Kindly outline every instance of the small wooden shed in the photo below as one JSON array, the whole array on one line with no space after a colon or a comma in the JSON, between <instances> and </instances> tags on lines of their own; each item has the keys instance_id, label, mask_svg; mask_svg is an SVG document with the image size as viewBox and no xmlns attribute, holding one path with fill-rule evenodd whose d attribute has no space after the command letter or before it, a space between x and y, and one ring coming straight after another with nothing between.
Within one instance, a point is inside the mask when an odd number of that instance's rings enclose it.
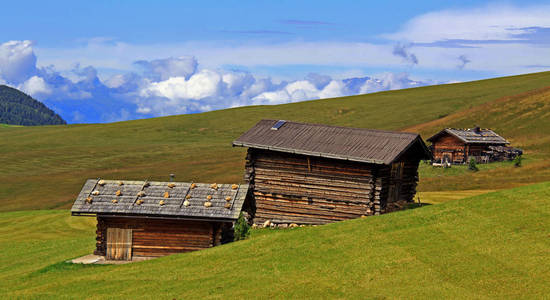
<instances>
[{"instance_id":1,"label":"small wooden shed","mask_svg":"<svg viewBox=\"0 0 550 300\"><path fill-rule=\"evenodd\" d=\"M268 220L275 224L321 224L368 215L379 214L399 209L414 199L418 177L417 171L420 160L431 160L430 152L419 135L414 133L385 131L359 128L353 128L272 120L263 120L233 142L234 146L248 147L246 162L245 181L250 184L253 195L243 208L253 217L254 224L261 224Z\"/></svg>"},{"instance_id":2,"label":"small wooden shed","mask_svg":"<svg viewBox=\"0 0 550 300\"><path fill-rule=\"evenodd\" d=\"M432 143L430 147L433 154L433 158L434 162L439 163L460 164L468 162L471 157L475 158L477 162L488 162L489 156L487 152L493 151L492 147L502 147L510 144L507 140L490 129L482 129L478 126L470 129L464 129L446 128L426 140Z\"/></svg>"},{"instance_id":3,"label":"small wooden shed","mask_svg":"<svg viewBox=\"0 0 550 300\"><path fill-rule=\"evenodd\" d=\"M96 247L94 254L105 256L109 260L131 260L133 256L154 257L212 247L233 239L233 224L239 216L248 191L248 184L213 184L176 182L121 181L88 179L71 209L73 216L97 216Z\"/></svg>"}]
</instances>

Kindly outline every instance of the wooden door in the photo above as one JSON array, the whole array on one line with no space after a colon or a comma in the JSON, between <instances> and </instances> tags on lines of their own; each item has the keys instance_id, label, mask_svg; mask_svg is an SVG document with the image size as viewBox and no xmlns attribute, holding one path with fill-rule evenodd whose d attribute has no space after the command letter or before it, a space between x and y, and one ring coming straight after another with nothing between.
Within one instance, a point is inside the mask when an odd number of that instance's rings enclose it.
<instances>
[{"instance_id":1,"label":"wooden door","mask_svg":"<svg viewBox=\"0 0 550 300\"><path fill-rule=\"evenodd\" d=\"M401 185L403 177L404 166L404 162L397 162L392 164L391 169L390 184L388 194L388 202L394 202L399 200L401 192Z\"/></svg>"},{"instance_id":2,"label":"wooden door","mask_svg":"<svg viewBox=\"0 0 550 300\"><path fill-rule=\"evenodd\" d=\"M451 164L453 163L453 153L445 153L443 154L442 163L446 163Z\"/></svg>"},{"instance_id":3,"label":"wooden door","mask_svg":"<svg viewBox=\"0 0 550 300\"><path fill-rule=\"evenodd\" d=\"M132 229L114 228L107 228L107 251L106 260L131 260L132 256Z\"/></svg>"}]
</instances>

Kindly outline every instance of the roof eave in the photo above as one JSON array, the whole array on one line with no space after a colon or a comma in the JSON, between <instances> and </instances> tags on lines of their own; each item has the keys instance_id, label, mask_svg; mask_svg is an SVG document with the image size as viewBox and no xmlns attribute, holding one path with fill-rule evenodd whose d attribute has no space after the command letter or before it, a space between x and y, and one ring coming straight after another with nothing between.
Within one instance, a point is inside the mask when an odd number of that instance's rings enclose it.
<instances>
[{"instance_id":1,"label":"roof eave","mask_svg":"<svg viewBox=\"0 0 550 300\"><path fill-rule=\"evenodd\" d=\"M72 211L70 215L74 216L96 217L94 216L108 217L135 218L144 219L174 219L178 220L201 221L226 222L232 222L238 219L237 218L231 217L224 218L218 217L192 217L188 216L166 215L150 215L136 214L114 213L84 212Z\"/></svg>"},{"instance_id":2,"label":"roof eave","mask_svg":"<svg viewBox=\"0 0 550 300\"><path fill-rule=\"evenodd\" d=\"M408 144L395 158L388 163L386 164L390 164L396 161L417 142L419 142L424 151L424 156L421 158L428 159L432 159L432 154L431 152L418 134L415 139Z\"/></svg>"}]
</instances>

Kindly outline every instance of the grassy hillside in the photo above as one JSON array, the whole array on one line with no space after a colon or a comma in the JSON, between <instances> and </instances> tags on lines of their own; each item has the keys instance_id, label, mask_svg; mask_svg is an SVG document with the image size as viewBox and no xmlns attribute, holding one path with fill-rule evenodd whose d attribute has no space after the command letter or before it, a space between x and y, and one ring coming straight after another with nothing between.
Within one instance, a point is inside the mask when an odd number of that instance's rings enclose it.
<instances>
[{"instance_id":1,"label":"grassy hillside","mask_svg":"<svg viewBox=\"0 0 550 300\"><path fill-rule=\"evenodd\" d=\"M527 153L523 168L515 168L511 162L492 164L481 166L484 171L474 176L467 170L466 166L445 170L441 169L434 171L430 166L423 166L423 177L419 188L424 191L457 190L468 189L495 189L506 188L539 181L550 181L550 175L550 104L550 88L544 88L530 92L503 98L451 114L443 118L408 128L407 130L423 133L426 137L444 127L464 128L476 124L494 129L508 139L515 146L524 148ZM451 181L445 173L453 175Z\"/></svg>"},{"instance_id":2,"label":"grassy hillside","mask_svg":"<svg viewBox=\"0 0 550 300\"><path fill-rule=\"evenodd\" d=\"M0 294L9 298L33 297L59 299L65 297L80 298L84 297L186 299L213 298L496 298L542 298L550 294L550 256L548 252L550 245L550 183L543 183L395 213L321 226L281 230L256 230L251 239L196 252L176 255L129 265L105 266L85 266L64 264L64 260L89 253L95 244L93 218L70 217L68 211L33 211L0 213Z\"/></svg>"},{"instance_id":3,"label":"grassy hillside","mask_svg":"<svg viewBox=\"0 0 550 300\"><path fill-rule=\"evenodd\" d=\"M456 114L485 104L489 105L504 97L550 86L550 72L455 84L426 87L356 96L273 106L245 107L205 113L108 124L32 127L0 127L0 211L69 207L86 178L96 177L137 179L166 180L170 173L176 173L176 179L181 181L236 182L242 179L245 149L232 147L230 142L262 118L282 119L349 126L398 130L444 118L454 122ZM427 191L457 188L445 186L438 178L448 175L436 173L433 178L421 184L421 188ZM478 183L472 185L461 177L456 182L467 185L461 188L479 188L485 180L495 181L494 174L482 171L472 177L480 179ZM502 133L514 135L511 139L530 151L539 147L525 140L515 138L525 132L511 130ZM425 137L436 131L436 126L419 128ZM521 182L540 182L546 173L537 171L541 178L524 178ZM497 115L490 124L478 122L483 126L493 126L500 131ZM468 126L479 120L456 119ZM514 115L505 114L506 120L514 120ZM524 119L529 119L528 109ZM541 111L547 112L545 105Z\"/></svg>"}]
</instances>

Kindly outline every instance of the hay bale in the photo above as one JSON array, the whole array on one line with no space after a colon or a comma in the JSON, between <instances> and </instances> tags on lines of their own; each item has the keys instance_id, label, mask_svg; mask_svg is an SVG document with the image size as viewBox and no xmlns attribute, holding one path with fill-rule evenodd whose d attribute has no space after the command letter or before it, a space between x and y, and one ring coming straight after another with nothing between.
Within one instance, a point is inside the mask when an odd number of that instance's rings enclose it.
<instances>
[{"instance_id":1,"label":"hay bale","mask_svg":"<svg viewBox=\"0 0 550 300\"><path fill-rule=\"evenodd\" d=\"M224 199L229 202L230 201L233 199L229 196L228 196Z\"/></svg>"},{"instance_id":2,"label":"hay bale","mask_svg":"<svg viewBox=\"0 0 550 300\"><path fill-rule=\"evenodd\" d=\"M136 203L137 205L141 205L144 201L141 199L137 200Z\"/></svg>"},{"instance_id":3,"label":"hay bale","mask_svg":"<svg viewBox=\"0 0 550 300\"><path fill-rule=\"evenodd\" d=\"M191 195L189 194L188 195L187 194L185 198L187 199L190 199L191 197Z\"/></svg>"},{"instance_id":4,"label":"hay bale","mask_svg":"<svg viewBox=\"0 0 550 300\"><path fill-rule=\"evenodd\" d=\"M208 195L206 198L208 199L206 200L211 200L212 199L212 195Z\"/></svg>"},{"instance_id":5,"label":"hay bale","mask_svg":"<svg viewBox=\"0 0 550 300\"><path fill-rule=\"evenodd\" d=\"M118 185L120 186L124 185L123 181L118 181Z\"/></svg>"},{"instance_id":6,"label":"hay bale","mask_svg":"<svg viewBox=\"0 0 550 300\"><path fill-rule=\"evenodd\" d=\"M92 197L87 197L85 201L87 203L92 204L93 200Z\"/></svg>"},{"instance_id":7,"label":"hay bale","mask_svg":"<svg viewBox=\"0 0 550 300\"><path fill-rule=\"evenodd\" d=\"M170 196L169 192L165 192L163 195L164 198L170 198Z\"/></svg>"},{"instance_id":8,"label":"hay bale","mask_svg":"<svg viewBox=\"0 0 550 300\"><path fill-rule=\"evenodd\" d=\"M233 184L232 187L233 191L234 190L238 189L239 186L237 184Z\"/></svg>"},{"instance_id":9,"label":"hay bale","mask_svg":"<svg viewBox=\"0 0 550 300\"><path fill-rule=\"evenodd\" d=\"M290 228L294 228L299 226L295 223L291 223L289 226Z\"/></svg>"},{"instance_id":10,"label":"hay bale","mask_svg":"<svg viewBox=\"0 0 550 300\"><path fill-rule=\"evenodd\" d=\"M160 207L161 206L165 205L165 201L164 200L160 200L159 203Z\"/></svg>"},{"instance_id":11,"label":"hay bale","mask_svg":"<svg viewBox=\"0 0 550 300\"><path fill-rule=\"evenodd\" d=\"M117 196L121 196L122 194L121 190L117 190L115 194Z\"/></svg>"},{"instance_id":12,"label":"hay bale","mask_svg":"<svg viewBox=\"0 0 550 300\"><path fill-rule=\"evenodd\" d=\"M94 191L90 194L95 195L99 195L99 191L95 190L97 191Z\"/></svg>"},{"instance_id":13,"label":"hay bale","mask_svg":"<svg viewBox=\"0 0 550 300\"><path fill-rule=\"evenodd\" d=\"M194 183L192 183L190 187L192 189L196 188L198 186Z\"/></svg>"},{"instance_id":14,"label":"hay bale","mask_svg":"<svg viewBox=\"0 0 550 300\"><path fill-rule=\"evenodd\" d=\"M265 228L270 226L271 224L270 220L268 220L264 222L262 226L263 227Z\"/></svg>"},{"instance_id":15,"label":"hay bale","mask_svg":"<svg viewBox=\"0 0 550 300\"><path fill-rule=\"evenodd\" d=\"M102 179L98 181L98 185L102 186L105 185L105 180Z\"/></svg>"},{"instance_id":16,"label":"hay bale","mask_svg":"<svg viewBox=\"0 0 550 300\"><path fill-rule=\"evenodd\" d=\"M119 201L117 199L113 199L111 202L114 204L115 204Z\"/></svg>"},{"instance_id":17,"label":"hay bale","mask_svg":"<svg viewBox=\"0 0 550 300\"><path fill-rule=\"evenodd\" d=\"M139 191L137 194L138 197L142 197L146 196L145 192L143 191Z\"/></svg>"},{"instance_id":18,"label":"hay bale","mask_svg":"<svg viewBox=\"0 0 550 300\"><path fill-rule=\"evenodd\" d=\"M187 207L188 206L190 205L190 202L186 200L185 200L183 204L183 205Z\"/></svg>"},{"instance_id":19,"label":"hay bale","mask_svg":"<svg viewBox=\"0 0 550 300\"><path fill-rule=\"evenodd\" d=\"M177 185L174 183L169 183L166 185L170 188L173 188Z\"/></svg>"},{"instance_id":20,"label":"hay bale","mask_svg":"<svg viewBox=\"0 0 550 300\"><path fill-rule=\"evenodd\" d=\"M225 208L230 209L231 207L231 203L227 202L224 206Z\"/></svg>"},{"instance_id":21,"label":"hay bale","mask_svg":"<svg viewBox=\"0 0 550 300\"><path fill-rule=\"evenodd\" d=\"M218 185L215 183L214 183L210 185L211 188L215 190L218 190Z\"/></svg>"},{"instance_id":22,"label":"hay bale","mask_svg":"<svg viewBox=\"0 0 550 300\"><path fill-rule=\"evenodd\" d=\"M212 206L212 203L210 201L206 201L205 203L204 201L204 206L207 207L207 208Z\"/></svg>"}]
</instances>

